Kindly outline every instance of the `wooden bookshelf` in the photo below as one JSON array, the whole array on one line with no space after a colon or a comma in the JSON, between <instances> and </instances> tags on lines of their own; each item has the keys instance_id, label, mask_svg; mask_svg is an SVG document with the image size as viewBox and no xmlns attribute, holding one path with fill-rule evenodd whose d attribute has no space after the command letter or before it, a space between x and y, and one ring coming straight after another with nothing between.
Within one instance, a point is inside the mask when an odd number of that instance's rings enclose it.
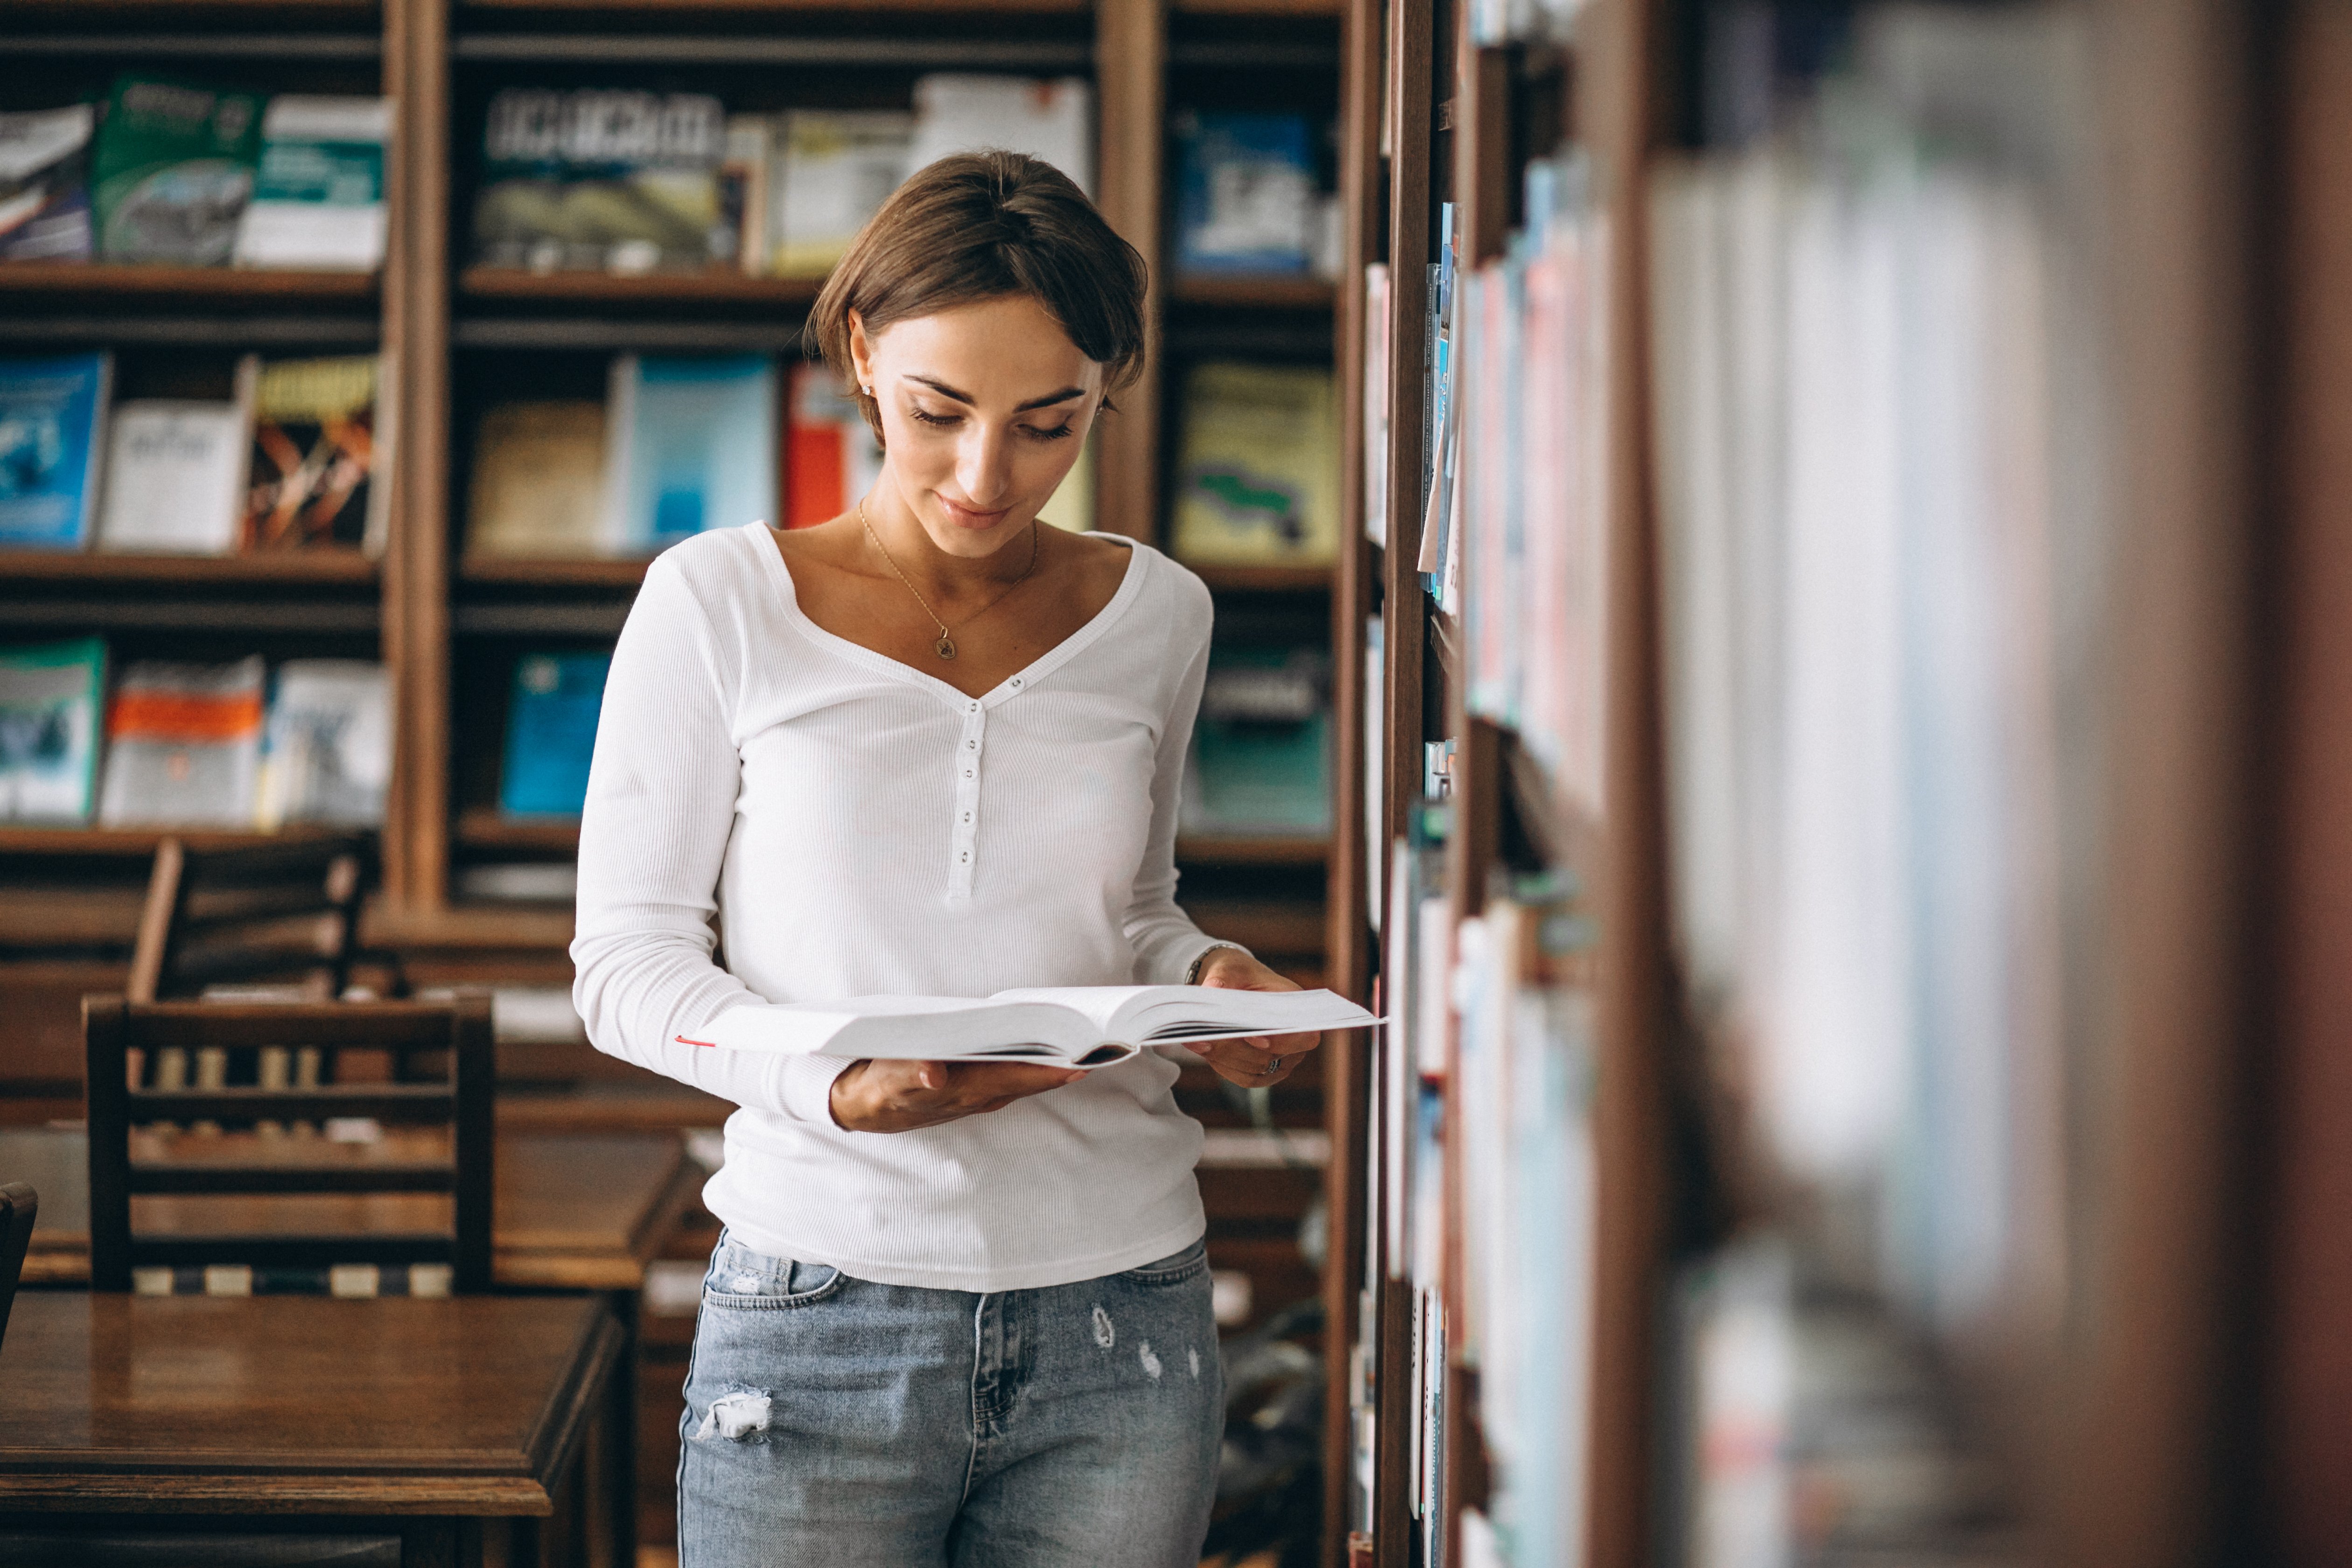
<instances>
[{"instance_id":1,"label":"wooden bookshelf","mask_svg":"<svg viewBox=\"0 0 2352 1568\"><path fill-rule=\"evenodd\" d=\"M1331 280L1308 277L1179 275L1171 286L1171 298L1178 305L1226 309L1329 311L1334 307L1339 290Z\"/></svg>"},{"instance_id":2,"label":"wooden bookshelf","mask_svg":"<svg viewBox=\"0 0 2352 1568\"><path fill-rule=\"evenodd\" d=\"M68 857L101 856L142 859L152 858L159 843L166 837L177 838L190 849L205 850L250 847L299 839L313 830L293 827L276 833L230 831L198 828L121 828L0 825L0 856Z\"/></svg>"},{"instance_id":3,"label":"wooden bookshelf","mask_svg":"<svg viewBox=\"0 0 2352 1568\"><path fill-rule=\"evenodd\" d=\"M0 581L247 586L269 585L368 585L380 581L381 563L359 550L320 550L233 555L188 555L0 550Z\"/></svg>"},{"instance_id":4,"label":"wooden bookshelf","mask_svg":"<svg viewBox=\"0 0 2352 1568\"><path fill-rule=\"evenodd\" d=\"M1318 866L1327 862L1330 840L1320 837L1225 836L1190 835L1178 837L1176 854L1179 863L1243 866Z\"/></svg>"},{"instance_id":5,"label":"wooden bookshelf","mask_svg":"<svg viewBox=\"0 0 2352 1568\"><path fill-rule=\"evenodd\" d=\"M531 302L581 306L723 306L804 311L814 300L824 280L747 276L740 271L659 272L626 275L588 271L537 271L472 265L460 273L459 292L468 300Z\"/></svg>"},{"instance_id":6,"label":"wooden bookshelf","mask_svg":"<svg viewBox=\"0 0 2352 1568\"><path fill-rule=\"evenodd\" d=\"M1329 591L1333 577L1332 568L1321 565L1276 565L1257 566L1196 564L1189 566L1215 595L1318 594Z\"/></svg>"},{"instance_id":7,"label":"wooden bookshelf","mask_svg":"<svg viewBox=\"0 0 2352 1568\"><path fill-rule=\"evenodd\" d=\"M464 583L520 586L632 590L642 584L648 563L643 559L584 558L522 558L467 556L460 563L457 575Z\"/></svg>"},{"instance_id":8,"label":"wooden bookshelf","mask_svg":"<svg viewBox=\"0 0 2352 1568\"><path fill-rule=\"evenodd\" d=\"M0 300L89 295L125 300L267 305L283 302L364 302L375 297L380 282L374 273L205 268L87 262L0 261Z\"/></svg>"}]
</instances>

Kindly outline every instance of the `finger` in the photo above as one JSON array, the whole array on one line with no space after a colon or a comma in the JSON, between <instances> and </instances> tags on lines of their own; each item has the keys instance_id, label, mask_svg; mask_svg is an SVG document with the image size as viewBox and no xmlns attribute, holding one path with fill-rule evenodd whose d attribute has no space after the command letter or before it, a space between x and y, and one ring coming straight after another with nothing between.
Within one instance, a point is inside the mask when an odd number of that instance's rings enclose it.
<instances>
[{"instance_id":1,"label":"finger","mask_svg":"<svg viewBox=\"0 0 2352 1568\"><path fill-rule=\"evenodd\" d=\"M1085 1076L1082 1070L1017 1063L958 1063L954 1082L960 1093L970 1098L1018 1098L1045 1092L1077 1080Z\"/></svg>"}]
</instances>

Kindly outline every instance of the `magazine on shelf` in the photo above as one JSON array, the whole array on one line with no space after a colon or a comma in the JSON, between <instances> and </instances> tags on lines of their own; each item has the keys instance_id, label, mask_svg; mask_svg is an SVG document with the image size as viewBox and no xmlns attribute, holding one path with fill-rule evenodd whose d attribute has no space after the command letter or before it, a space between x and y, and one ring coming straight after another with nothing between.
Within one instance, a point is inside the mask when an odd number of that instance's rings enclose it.
<instances>
[{"instance_id":1,"label":"magazine on shelf","mask_svg":"<svg viewBox=\"0 0 2352 1568\"><path fill-rule=\"evenodd\" d=\"M230 261L243 212L252 194L261 142L262 99L177 80L127 75L117 79L99 123L92 153L91 188L99 251L108 260L197 266L221 266Z\"/></svg>"},{"instance_id":2,"label":"magazine on shelf","mask_svg":"<svg viewBox=\"0 0 2352 1568\"><path fill-rule=\"evenodd\" d=\"M382 265L388 228L383 187L385 149L394 133L391 99L286 94L270 99L263 118L261 151L253 195L239 219L233 260L241 267L373 271Z\"/></svg>"},{"instance_id":3,"label":"magazine on shelf","mask_svg":"<svg viewBox=\"0 0 2352 1568\"><path fill-rule=\"evenodd\" d=\"M883 1059L1012 1061L1079 1068L1115 1065L1152 1046L1181 1046L1211 1040L1362 1027L1378 1023L1373 1015L1328 990L1272 993L1182 985L1014 988L980 999L900 995L858 997L820 1004L752 1005L729 1010L678 1042L714 1048Z\"/></svg>"},{"instance_id":4,"label":"magazine on shelf","mask_svg":"<svg viewBox=\"0 0 2352 1568\"><path fill-rule=\"evenodd\" d=\"M89 260L93 243L89 185L89 153L95 126L96 106L86 103L66 108L29 112L0 113L0 260Z\"/></svg>"}]
</instances>

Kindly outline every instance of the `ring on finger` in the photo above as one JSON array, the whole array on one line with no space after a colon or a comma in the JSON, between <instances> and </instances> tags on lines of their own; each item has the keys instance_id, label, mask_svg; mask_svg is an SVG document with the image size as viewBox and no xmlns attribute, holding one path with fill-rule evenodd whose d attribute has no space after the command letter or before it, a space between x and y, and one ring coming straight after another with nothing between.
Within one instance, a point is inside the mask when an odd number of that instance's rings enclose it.
<instances>
[{"instance_id":1,"label":"ring on finger","mask_svg":"<svg viewBox=\"0 0 2352 1568\"><path fill-rule=\"evenodd\" d=\"M1271 1058L1266 1067L1262 1070L1268 1075L1279 1072L1283 1067L1284 1059L1282 1056L1277 1055Z\"/></svg>"}]
</instances>

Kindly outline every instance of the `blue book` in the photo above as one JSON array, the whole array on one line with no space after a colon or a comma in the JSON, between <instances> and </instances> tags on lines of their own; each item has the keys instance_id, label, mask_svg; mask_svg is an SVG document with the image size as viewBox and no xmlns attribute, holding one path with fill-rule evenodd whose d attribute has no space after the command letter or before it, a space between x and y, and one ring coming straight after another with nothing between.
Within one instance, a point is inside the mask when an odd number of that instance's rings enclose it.
<instances>
[{"instance_id":1,"label":"blue book","mask_svg":"<svg viewBox=\"0 0 2352 1568\"><path fill-rule=\"evenodd\" d=\"M1312 263L1318 208L1314 157L1308 120L1298 113L1204 112L1183 113L1175 120L1179 145L1177 263L1180 270L1199 273L1303 273Z\"/></svg>"},{"instance_id":2,"label":"blue book","mask_svg":"<svg viewBox=\"0 0 2352 1568\"><path fill-rule=\"evenodd\" d=\"M97 500L103 422L109 403L112 356L103 351L52 357L0 361L0 547L74 550L87 543Z\"/></svg>"},{"instance_id":3,"label":"blue book","mask_svg":"<svg viewBox=\"0 0 2352 1568\"><path fill-rule=\"evenodd\" d=\"M583 811L601 704L611 658L610 653L536 653L524 656L517 664L508 720L499 809L505 816L521 817L578 817Z\"/></svg>"},{"instance_id":4,"label":"blue book","mask_svg":"<svg viewBox=\"0 0 2352 1568\"><path fill-rule=\"evenodd\" d=\"M779 435L774 363L768 355L682 358L622 355L614 362L610 376L604 541L611 553L650 554L707 529L779 521L775 462Z\"/></svg>"}]
</instances>

